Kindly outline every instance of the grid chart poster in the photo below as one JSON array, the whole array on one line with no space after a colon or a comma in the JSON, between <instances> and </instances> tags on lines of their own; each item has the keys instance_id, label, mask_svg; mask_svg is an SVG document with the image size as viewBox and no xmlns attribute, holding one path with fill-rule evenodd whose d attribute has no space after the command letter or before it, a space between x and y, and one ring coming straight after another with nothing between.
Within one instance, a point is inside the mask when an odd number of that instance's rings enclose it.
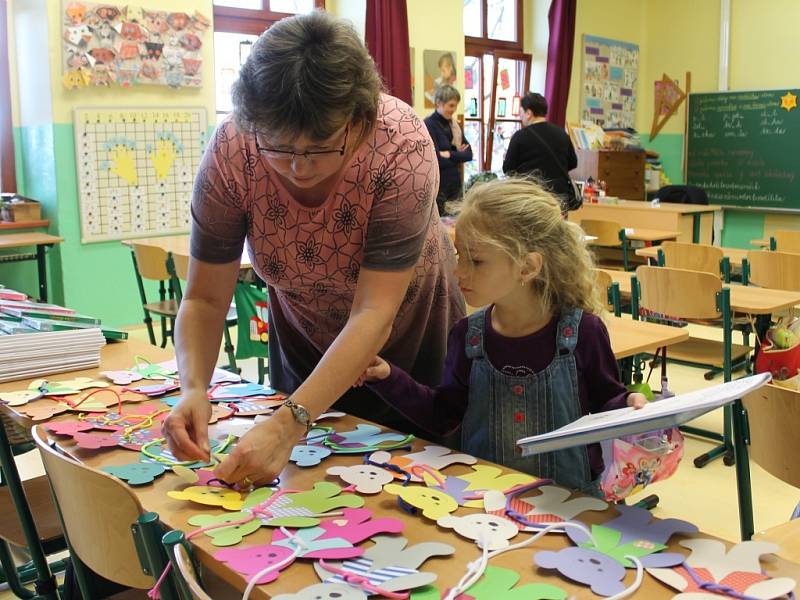
<instances>
[{"instance_id":1,"label":"grid chart poster","mask_svg":"<svg viewBox=\"0 0 800 600\"><path fill-rule=\"evenodd\" d=\"M583 35L582 57L581 118L582 122L592 122L604 128L635 128L636 96L636 88L638 76L639 50L638 45L594 36Z\"/></svg>"},{"instance_id":2,"label":"grid chart poster","mask_svg":"<svg viewBox=\"0 0 800 600\"><path fill-rule=\"evenodd\" d=\"M190 205L193 183L207 139L207 116L204 108L98 109L75 109L75 133L82 243L87 243L188 232L190 225Z\"/></svg>"}]
</instances>

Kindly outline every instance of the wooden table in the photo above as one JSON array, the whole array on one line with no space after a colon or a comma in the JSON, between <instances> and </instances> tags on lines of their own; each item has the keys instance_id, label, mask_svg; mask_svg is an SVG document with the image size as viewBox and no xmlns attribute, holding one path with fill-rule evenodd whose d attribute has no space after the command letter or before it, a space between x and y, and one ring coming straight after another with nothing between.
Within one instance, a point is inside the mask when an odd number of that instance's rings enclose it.
<instances>
[{"instance_id":1,"label":"wooden table","mask_svg":"<svg viewBox=\"0 0 800 600\"><path fill-rule=\"evenodd\" d=\"M4 428L0 425L0 464L3 470L5 488L10 496L24 498L21 502L13 502L37 575L36 585L43 590L56 583L46 559L39 536L52 536L55 524L49 523L35 523L28 502L34 507L42 507L41 498L32 498L26 502L23 489L29 494L37 490L50 494L44 477L28 480L23 484L11 452L9 442ZM52 375L53 381L65 380L80 376L100 378L99 372L105 370L127 369L136 364L136 355L144 356L152 362L159 362L173 358L173 352L134 340L124 342L109 343L101 349L101 365L95 368ZM0 409L18 424L28 429L34 424L28 417L17 412L5 404L0 404ZM0 391L24 390L32 380L23 380L10 382L0 383ZM53 420L74 419L75 413L64 415L60 415ZM57 595L43 594L43 597L58 599Z\"/></svg>"},{"instance_id":2,"label":"wooden table","mask_svg":"<svg viewBox=\"0 0 800 600\"><path fill-rule=\"evenodd\" d=\"M43 219L45 220L23 221L0 221L0 230L8 230L27 229L49 227L49 220Z\"/></svg>"},{"instance_id":3,"label":"wooden table","mask_svg":"<svg viewBox=\"0 0 800 600\"><path fill-rule=\"evenodd\" d=\"M736 248L724 247L720 247L723 253L723 256L728 258L731 266L741 268L742 262L747 256L749 250ZM658 254L658 247L654 246L635 249L636 255L650 259L657 260Z\"/></svg>"},{"instance_id":4,"label":"wooden table","mask_svg":"<svg viewBox=\"0 0 800 600\"><path fill-rule=\"evenodd\" d=\"M762 247L766 247L769 248L771 243L770 239L753 239L755 240L750 240L750 244L754 246Z\"/></svg>"},{"instance_id":5,"label":"wooden table","mask_svg":"<svg viewBox=\"0 0 800 600\"><path fill-rule=\"evenodd\" d=\"M174 254L190 256L190 235L174 235L172 236L163 236L143 238L139 238L123 240L122 244L130 247L134 243L148 245L157 247ZM246 269L252 268L252 263L245 243L241 261L241 268Z\"/></svg>"},{"instance_id":6,"label":"wooden table","mask_svg":"<svg viewBox=\"0 0 800 600\"><path fill-rule=\"evenodd\" d=\"M569 213L569 219L575 223L585 219L608 220L618 222L622 227L664 229L678 231L677 241L712 244L714 213L722 209L718 205L694 205L662 202L658 207L653 207L649 202L625 200L618 200L617 203L585 204L578 210Z\"/></svg>"},{"instance_id":7,"label":"wooden table","mask_svg":"<svg viewBox=\"0 0 800 600\"><path fill-rule=\"evenodd\" d=\"M800 517L765 531L759 532L754 535L753 539L777 544L781 547L778 555L790 561L800 563Z\"/></svg>"},{"instance_id":8,"label":"wooden table","mask_svg":"<svg viewBox=\"0 0 800 600\"><path fill-rule=\"evenodd\" d=\"M679 328L641 321L636 321L631 318L619 317L610 315L604 319L610 338L612 349L617 360L627 358L640 353L652 353L658 348L686 341L690 337L687 328Z\"/></svg>"},{"instance_id":9,"label":"wooden table","mask_svg":"<svg viewBox=\"0 0 800 600\"><path fill-rule=\"evenodd\" d=\"M15 262L31 260L37 260L39 285L39 300L47 302L47 291L46 258L45 249L63 241L63 238L44 233L32 232L28 233L6 234L0 236L0 249L8 249L35 246L36 252L30 253L0 254L0 262Z\"/></svg>"},{"instance_id":10,"label":"wooden table","mask_svg":"<svg viewBox=\"0 0 800 600\"><path fill-rule=\"evenodd\" d=\"M466 569L466 564L480 555L474 544L420 516L413 516L400 509L395 497L385 494L365 497L365 506L373 511L374 517L393 517L407 524L403 534L411 544L434 540L446 542L456 548L455 556L443 559L437 558L424 563L423 570L438 573L437 587L442 590L456 583ZM223 510L211 507L205 507L167 497L167 491L184 487L175 474L168 473L151 484L132 488L145 510L157 512L166 528L190 530L187 519L196 514L224 514ZM506 553L491 561L491 565L515 569L522 576L519 585L535 581L550 583L581 599L597 598L588 588L572 584L549 571L532 569L533 551L562 549L570 545L565 536L550 533L528 549ZM132 340L124 344L114 344L104 348L101 368L69 374L93 376L100 370L124 368L131 365L134 354L144 352L153 362L167 359L172 353ZM251 598L266 599L278 593L293 592L318 582L310 561L300 560L289 568L272 584L256 587ZM319 467L302 469L290 464L281 475L282 485L297 489L307 489L319 480L340 481L324 474L328 467L338 465L354 465L362 462L362 457L338 455L325 460ZM195 556L211 571L242 592L246 584L243 578L211 555L220 548L211 545L208 536L201 536L191 541ZM67 442L60 444L74 456L93 467L131 462L134 453L123 449L95 451L81 450ZM675 593L645 574L645 579L635 597L660 599L673 597ZM800 566L778 558L778 561L762 563L768 574L793 577L800 581ZM232 431L239 434L253 423L246 419L238 418L219 422L209 430L213 437ZM269 528L262 527L259 531L247 537L244 544L249 546L269 543L271 534ZM580 517L589 524L601 523L613 518L614 512L610 509L602 513L589 512ZM346 417L333 423L338 430L350 429L361 421L353 417ZM24 388L28 382L15 382L0 385L0 390ZM447 468L447 474L457 474L469 470L461 465ZM13 415L18 422L27 421L10 407L2 406L3 410ZM670 550L686 553L674 537L670 544ZM633 581L635 573L629 569L625 581L626 585ZM426 443L422 440L414 440L414 450L419 450ZM458 509L459 516L468 513L470 509ZM58 416L55 420L73 417ZM519 541L529 534L522 534Z\"/></svg>"}]
</instances>

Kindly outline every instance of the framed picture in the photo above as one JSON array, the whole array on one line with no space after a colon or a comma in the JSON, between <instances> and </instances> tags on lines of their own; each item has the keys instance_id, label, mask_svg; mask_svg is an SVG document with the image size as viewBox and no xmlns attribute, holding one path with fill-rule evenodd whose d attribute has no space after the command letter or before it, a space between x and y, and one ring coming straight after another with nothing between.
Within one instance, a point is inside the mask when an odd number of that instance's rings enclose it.
<instances>
[{"instance_id":1,"label":"framed picture","mask_svg":"<svg viewBox=\"0 0 800 600\"><path fill-rule=\"evenodd\" d=\"M423 50L423 57L424 86L425 108L431 108L435 106L435 98L436 90L441 86L446 84L456 87L457 77L458 54L454 51L438 50Z\"/></svg>"},{"instance_id":2,"label":"framed picture","mask_svg":"<svg viewBox=\"0 0 800 600\"><path fill-rule=\"evenodd\" d=\"M471 97L469 104L468 113L470 117L478 117L478 105L476 97Z\"/></svg>"},{"instance_id":3,"label":"framed picture","mask_svg":"<svg viewBox=\"0 0 800 600\"><path fill-rule=\"evenodd\" d=\"M499 98L497 105L497 116L503 119L506 115L506 102L507 102L505 98Z\"/></svg>"},{"instance_id":4,"label":"framed picture","mask_svg":"<svg viewBox=\"0 0 800 600\"><path fill-rule=\"evenodd\" d=\"M519 95L515 95L512 99L512 107L511 112L513 116L519 116L521 111L521 99Z\"/></svg>"}]
</instances>

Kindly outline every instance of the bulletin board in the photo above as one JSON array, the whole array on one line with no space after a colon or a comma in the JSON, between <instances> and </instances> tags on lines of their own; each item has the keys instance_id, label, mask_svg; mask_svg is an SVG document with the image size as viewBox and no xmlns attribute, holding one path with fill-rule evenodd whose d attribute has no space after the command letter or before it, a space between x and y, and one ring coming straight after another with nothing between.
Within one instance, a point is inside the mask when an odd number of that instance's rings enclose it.
<instances>
[{"instance_id":1,"label":"bulletin board","mask_svg":"<svg viewBox=\"0 0 800 600\"><path fill-rule=\"evenodd\" d=\"M146 109L129 108L113 109L80 108L75 110L75 135L82 243L87 243L188 232L190 224L190 205L193 183L207 139L207 115L204 108L152 108Z\"/></svg>"},{"instance_id":2,"label":"bulletin board","mask_svg":"<svg viewBox=\"0 0 800 600\"><path fill-rule=\"evenodd\" d=\"M636 88L638 76L639 47L635 44L587 35L583 35L582 53L581 118L582 122L592 122L604 128L635 128L636 96Z\"/></svg>"}]
</instances>

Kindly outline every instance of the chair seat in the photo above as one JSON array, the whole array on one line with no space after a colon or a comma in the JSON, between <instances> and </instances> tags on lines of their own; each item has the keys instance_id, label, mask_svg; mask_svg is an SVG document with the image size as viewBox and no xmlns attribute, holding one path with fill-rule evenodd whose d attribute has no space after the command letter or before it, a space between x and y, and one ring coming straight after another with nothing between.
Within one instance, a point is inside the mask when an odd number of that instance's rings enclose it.
<instances>
[{"instance_id":1,"label":"chair seat","mask_svg":"<svg viewBox=\"0 0 800 600\"><path fill-rule=\"evenodd\" d=\"M722 342L700 338L689 337L689 340L669 346L667 353L668 359L713 366L723 368L723 346ZM751 348L743 345L733 344L731 350L732 363L734 364L749 354Z\"/></svg>"},{"instance_id":2,"label":"chair seat","mask_svg":"<svg viewBox=\"0 0 800 600\"><path fill-rule=\"evenodd\" d=\"M177 301L173 299L174 300L168 300L157 302L148 303L143 306L148 311L154 314L169 317L176 317L178 310L178 305Z\"/></svg>"},{"instance_id":3,"label":"chair seat","mask_svg":"<svg viewBox=\"0 0 800 600\"><path fill-rule=\"evenodd\" d=\"M62 529L53 500L48 480L44 475L23 482L24 489L36 526L40 539L44 541L53 540L63 536ZM3 485L0 489L0 537L13 545L21 547L28 547L22 527L15 510L9 490Z\"/></svg>"}]
</instances>

